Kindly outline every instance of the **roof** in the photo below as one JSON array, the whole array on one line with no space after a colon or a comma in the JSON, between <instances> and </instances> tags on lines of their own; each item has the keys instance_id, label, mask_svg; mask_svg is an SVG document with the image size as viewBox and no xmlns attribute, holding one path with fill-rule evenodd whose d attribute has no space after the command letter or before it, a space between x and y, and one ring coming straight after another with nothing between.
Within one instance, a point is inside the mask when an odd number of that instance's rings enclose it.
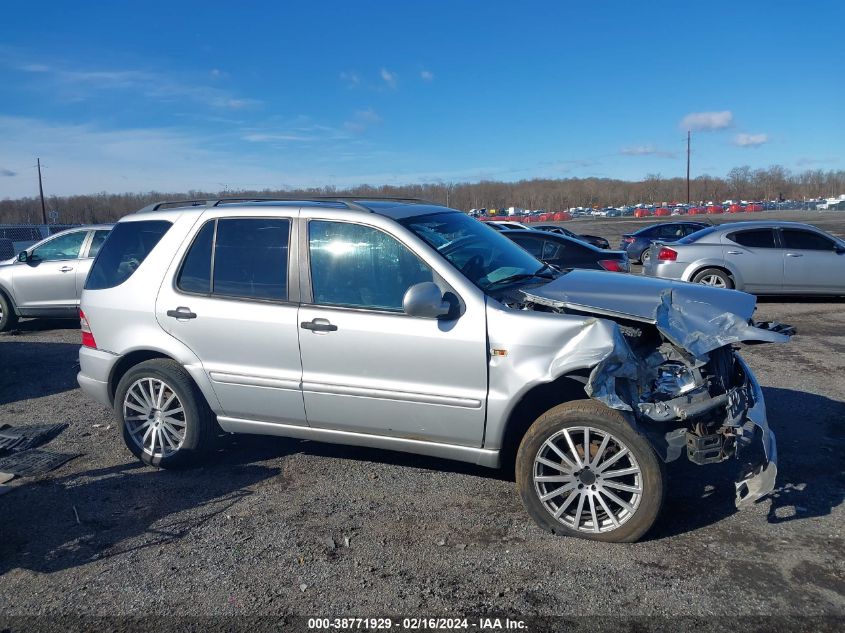
<instances>
[{"instance_id":1,"label":"roof","mask_svg":"<svg viewBox=\"0 0 845 633\"><path fill-rule=\"evenodd\" d=\"M787 228L811 228L819 231L818 227L805 223L791 221L769 220L755 220L753 221L740 221L730 222L714 225L713 228L717 230L735 230L740 228L744 229L753 228L774 228L778 227Z\"/></svg>"},{"instance_id":2,"label":"roof","mask_svg":"<svg viewBox=\"0 0 845 633\"><path fill-rule=\"evenodd\" d=\"M410 198L346 197L320 197L268 198L252 197L254 198L228 198L158 202L139 210L136 214L148 214L170 212L184 213L189 212L201 213L207 209L225 206L235 208L264 207L318 207L378 214L395 219L399 219L432 213L455 212L459 211L424 200Z\"/></svg>"}]
</instances>

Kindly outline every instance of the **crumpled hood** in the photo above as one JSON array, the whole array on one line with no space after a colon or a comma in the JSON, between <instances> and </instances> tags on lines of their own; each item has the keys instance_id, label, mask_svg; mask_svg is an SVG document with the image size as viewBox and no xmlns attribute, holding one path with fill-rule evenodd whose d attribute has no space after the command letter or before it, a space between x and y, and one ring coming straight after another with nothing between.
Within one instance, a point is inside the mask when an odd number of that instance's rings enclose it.
<instances>
[{"instance_id":1,"label":"crumpled hood","mask_svg":"<svg viewBox=\"0 0 845 633\"><path fill-rule=\"evenodd\" d=\"M671 341L699 358L703 358L711 350L735 342L787 342L790 336L755 326L751 321L757 298L747 293L685 282L588 270L573 270L546 285L522 291L532 303L614 317L620 317L653 324Z\"/></svg>"}]
</instances>

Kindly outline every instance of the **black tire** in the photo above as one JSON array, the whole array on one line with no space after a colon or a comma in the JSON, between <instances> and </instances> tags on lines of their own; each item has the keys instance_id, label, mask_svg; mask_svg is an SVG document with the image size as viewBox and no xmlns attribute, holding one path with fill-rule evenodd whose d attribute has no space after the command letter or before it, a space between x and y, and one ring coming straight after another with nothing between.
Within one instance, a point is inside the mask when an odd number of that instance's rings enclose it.
<instances>
[{"instance_id":1,"label":"black tire","mask_svg":"<svg viewBox=\"0 0 845 633\"><path fill-rule=\"evenodd\" d=\"M175 361L168 359L154 359L140 363L129 370L121 379L116 390L114 404L114 413L126 445L135 456L145 463L162 468L177 468L187 466L197 462L213 445L216 435L216 423L213 414L199 389L185 369ZM184 437L176 450L168 454L157 454L145 450L133 438L124 414L124 404L127 392L138 380L147 378L162 381L177 397L183 411L180 415L183 419L185 426Z\"/></svg>"},{"instance_id":2,"label":"black tire","mask_svg":"<svg viewBox=\"0 0 845 633\"><path fill-rule=\"evenodd\" d=\"M692 279L693 283L699 283L716 287L722 287L729 289L734 289L734 284L733 279L725 271L714 268L708 268L696 273ZM720 280L723 286L717 284L707 283L705 280L709 278L715 278Z\"/></svg>"},{"instance_id":3,"label":"black tire","mask_svg":"<svg viewBox=\"0 0 845 633\"><path fill-rule=\"evenodd\" d=\"M0 332L5 332L14 329L17 325L18 321L18 317L14 310L14 306L11 300L2 292L0 292Z\"/></svg>"},{"instance_id":4,"label":"black tire","mask_svg":"<svg viewBox=\"0 0 845 633\"><path fill-rule=\"evenodd\" d=\"M546 412L531 425L522 440L516 458L516 483L525 508L534 521L542 528L556 534L607 542L633 542L639 540L654 524L662 507L666 482L664 466L647 439L635 431L621 413L593 400L580 400L559 405ZM573 478L575 487L551 498L549 503L564 507L563 517L572 521L572 525L556 518L551 508L540 499L541 491L549 492L545 486L571 486L569 482L548 484L535 481L535 459L542 456L540 451L549 451L546 441L560 439L565 428L573 439L574 447L584 456L585 426L592 430L589 443L591 456L597 462L587 467L577 464L575 472L591 471ZM629 465L639 467L639 474L628 476L627 483L618 479L602 479L601 474L616 471L616 466L608 471L605 463L620 452L622 457L611 463L620 464L622 470ZM575 529L574 522L578 504L585 508L590 497L596 509L597 521L593 520L588 507L586 517L578 518L580 529ZM601 487L607 482L640 488L639 495ZM628 511L605 496L608 490L633 506L634 512ZM609 441L600 456L599 438L609 436ZM599 498L615 516L613 520L601 507ZM541 477L557 472L539 464L538 467L548 470ZM594 523L599 525L600 531L591 531ZM582 483L593 477L593 485ZM628 448L629 453L624 453L621 447ZM580 436L582 444L576 443Z\"/></svg>"}]
</instances>

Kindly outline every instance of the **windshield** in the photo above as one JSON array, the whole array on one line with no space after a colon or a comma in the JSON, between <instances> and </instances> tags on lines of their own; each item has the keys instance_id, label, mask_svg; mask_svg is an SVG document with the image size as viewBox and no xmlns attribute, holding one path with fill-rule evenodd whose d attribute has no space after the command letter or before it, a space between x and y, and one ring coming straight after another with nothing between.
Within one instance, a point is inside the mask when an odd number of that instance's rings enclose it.
<instances>
[{"instance_id":1,"label":"windshield","mask_svg":"<svg viewBox=\"0 0 845 633\"><path fill-rule=\"evenodd\" d=\"M399 222L434 248L473 283L483 290L512 281L523 280L548 271L547 267L509 239L483 223L462 213L456 212L410 217Z\"/></svg>"}]
</instances>

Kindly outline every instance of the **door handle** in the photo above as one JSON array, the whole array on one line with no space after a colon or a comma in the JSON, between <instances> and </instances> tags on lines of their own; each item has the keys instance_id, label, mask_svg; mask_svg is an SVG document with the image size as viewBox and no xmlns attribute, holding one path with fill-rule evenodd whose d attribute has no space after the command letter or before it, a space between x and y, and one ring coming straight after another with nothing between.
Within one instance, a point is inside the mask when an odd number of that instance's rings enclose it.
<instances>
[{"instance_id":1,"label":"door handle","mask_svg":"<svg viewBox=\"0 0 845 633\"><path fill-rule=\"evenodd\" d=\"M728 254L737 255L742 254L742 252L740 251L727 251Z\"/></svg>"},{"instance_id":2,"label":"door handle","mask_svg":"<svg viewBox=\"0 0 845 633\"><path fill-rule=\"evenodd\" d=\"M69 272L73 270L73 268L68 266L64 266L59 270L64 273L66 272Z\"/></svg>"},{"instance_id":3,"label":"door handle","mask_svg":"<svg viewBox=\"0 0 845 633\"><path fill-rule=\"evenodd\" d=\"M330 323L327 319L316 318L309 322L305 321L301 322L301 328L315 332L330 332L337 331L338 327Z\"/></svg>"},{"instance_id":4,"label":"door handle","mask_svg":"<svg viewBox=\"0 0 845 633\"><path fill-rule=\"evenodd\" d=\"M179 319L193 319L197 317L196 313L192 312L188 307L181 306L174 310L169 310L166 312L167 316Z\"/></svg>"},{"instance_id":5,"label":"door handle","mask_svg":"<svg viewBox=\"0 0 845 633\"><path fill-rule=\"evenodd\" d=\"M786 253L787 257L802 257L803 255L804 254L796 253Z\"/></svg>"}]
</instances>

